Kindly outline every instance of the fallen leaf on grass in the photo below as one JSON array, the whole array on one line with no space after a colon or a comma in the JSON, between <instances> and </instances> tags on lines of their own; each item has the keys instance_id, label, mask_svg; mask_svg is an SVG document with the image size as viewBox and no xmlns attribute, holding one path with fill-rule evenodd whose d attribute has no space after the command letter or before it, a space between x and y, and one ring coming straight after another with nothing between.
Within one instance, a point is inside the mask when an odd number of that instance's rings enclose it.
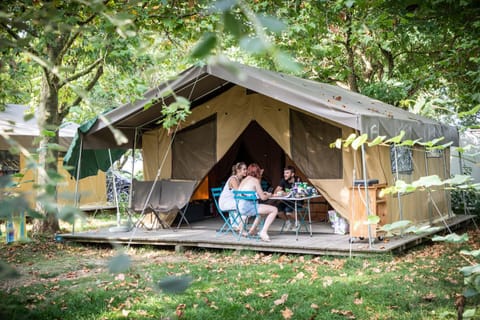
<instances>
[{"instance_id":1,"label":"fallen leaf on grass","mask_svg":"<svg viewBox=\"0 0 480 320\"><path fill-rule=\"evenodd\" d=\"M254 309L251 305L247 303L246 305L245 303L245 307L247 310L254 311Z\"/></svg>"},{"instance_id":2,"label":"fallen leaf on grass","mask_svg":"<svg viewBox=\"0 0 480 320\"><path fill-rule=\"evenodd\" d=\"M242 294L245 296L249 296L249 295L253 294L254 290L251 288L247 288Z\"/></svg>"},{"instance_id":3,"label":"fallen leaf on grass","mask_svg":"<svg viewBox=\"0 0 480 320\"><path fill-rule=\"evenodd\" d=\"M344 316L348 319L356 319L352 311L348 310L341 310L333 309L332 308L331 313L335 314L339 314Z\"/></svg>"},{"instance_id":4,"label":"fallen leaf on grass","mask_svg":"<svg viewBox=\"0 0 480 320\"><path fill-rule=\"evenodd\" d=\"M259 293L258 296L262 298L267 298L271 296L272 296L272 292L270 291L268 291L264 293Z\"/></svg>"},{"instance_id":5,"label":"fallen leaf on grass","mask_svg":"<svg viewBox=\"0 0 480 320\"><path fill-rule=\"evenodd\" d=\"M309 306L313 309L319 309L319 306L317 304L313 303Z\"/></svg>"},{"instance_id":6,"label":"fallen leaf on grass","mask_svg":"<svg viewBox=\"0 0 480 320\"><path fill-rule=\"evenodd\" d=\"M363 304L363 299L361 298L357 298L354 300L354 304L358 305Z\"/></svg>"},{"instance_id":7,"label":"fallen leaf on grass","mask_svg":"<svg viewBox=\"0 0 480 320\"><path fill-rule=\"evenodd\" d=\"M436 297L437 296L433 293L430 293L426 294L426 295L422 297L425 301L429 301L429 302L434 300Z\"/></svg>"},{"instance_id":8,"label":"fallen leaf on grass","mask_svg":"<svg viewBox=\"0 0 480 320\"><path fill-rule=\"evenodd\" d=\"M283 294L280 299L275 300L274 303L276 305L284 304L287 300L288 298L288 294Z\"/></svg>"},{"instance_id":9,"label":"fallen leaf on grass","mask_svg":"<svg viewBox=\"0 0 480 320\"><path fill-rule=\"evenodd\" d=\"M179 304L176 308L176 314L178 318L180 318L184 315L184 311L186 307L186 304Z\"/></svg>"},{"instance_id":10,"label":"fallen leaf on grass","mask_svg":"<svg viewBox=\"0 0 480 320\"><path fill-rule=\"evenodd\" d=\"M291 309L287 308L285 308L285 309L281 311L282 315L284 319L291 319L291 318L293 315L293 313Z\"/></svg>"}]
</instances>

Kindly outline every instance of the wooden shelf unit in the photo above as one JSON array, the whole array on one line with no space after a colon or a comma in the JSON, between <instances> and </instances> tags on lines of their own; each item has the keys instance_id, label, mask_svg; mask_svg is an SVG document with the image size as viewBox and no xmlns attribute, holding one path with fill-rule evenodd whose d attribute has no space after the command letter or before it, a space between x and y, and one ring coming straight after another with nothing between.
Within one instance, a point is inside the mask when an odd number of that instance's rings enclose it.
<instances>
[{"instance_id":1,"label":"wooden shelf unit","mask_svg":"<svg viewBox=\"0 0 480 320\"><path fill-rule=\"evenodd\" d=\"M351 215L349 223L350 229L350 237L355 237L368 238L369 235L368 230L368 223L367 225L368 215L366 205L366 191L364 186L350 187L351 196L350 199L350 213ZM380 225L382 225L385 220L387 212L386 199L380 197L381 190L387 186L384 184L376 184L376 185L367 186L368 194L370 214L379 216L380 220ZM372 224L370 229L372 238L376 237L377 224Z\"/></svg>"}]
</instances>

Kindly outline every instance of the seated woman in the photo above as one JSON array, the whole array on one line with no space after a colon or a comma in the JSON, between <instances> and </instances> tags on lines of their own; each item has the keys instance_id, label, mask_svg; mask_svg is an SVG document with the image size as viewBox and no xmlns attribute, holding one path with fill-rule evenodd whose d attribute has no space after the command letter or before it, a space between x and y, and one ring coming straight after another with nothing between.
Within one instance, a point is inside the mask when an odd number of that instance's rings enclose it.
<instances>
[{"instance_id":1,"label":"seated woman","mask_svg":"<svg viewBox=\"0 0 480 320\"><path fill-rule=\"evenodd\" d=\"M220 210L227 212L236 211L236 205L233 194L232 190L237 190L240 183L245 177L247 173L247 165L243 162L239 162L232 167L232 175L228 179L220 195L219 199L219 203ZM230 215L230 222L234 228L238 229L238 222L233 219L233 215Z\"/></svg>"},{"instance_id":2,"label":"seated woman","mask_svg":"<svg viewBox=\"0 0 480 320\"><path fill-rule=\"evenodd\" d=\"M267 232L270 226L275 219L278 212L278 209L274 206L261 203L255 204L251 201L240 200L238 204L238 208L242 216L251 216L255 215L255 205L257 205L257 210L260 216L266 216L263 227L259 234L261 240L269 243L270 239ZM240 184L238 190L243 191L256 191L258 198L262 200L266 200L270 198L272 194L263 191L260 183L263 171L258 164L253 163L248 166L247 171L247 175ZM257 217L248 233L251 235L255 234L256 229L260 222L259 218Z\"/></svg>"}]
</instances>

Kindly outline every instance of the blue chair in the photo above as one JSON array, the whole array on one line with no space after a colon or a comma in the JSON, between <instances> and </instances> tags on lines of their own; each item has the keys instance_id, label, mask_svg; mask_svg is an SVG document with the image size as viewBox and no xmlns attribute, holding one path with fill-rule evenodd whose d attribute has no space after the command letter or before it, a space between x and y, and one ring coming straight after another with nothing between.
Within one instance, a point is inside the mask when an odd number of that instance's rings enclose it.
<instances>
[{"instance_id":1,"label":"blue chair","mask_svg":"<svg viewBox=\"0 0 480 320\"><path fill-rule=\"evenodd\" d=\"M249 218L261 219L257 227L261 231L263 227L263 220L258 212L258 199L257 195L255 191L247 191L233 190L234 197L236 204L238 214L243 222L242 225L242 229L239 233L238 238L239 240L242 234L247 234L247 238L255 238L258 242L260 238L258 234L254 235L248 235L249 230L253 224L249 222ZM255 215L251 216L243 216L242 212L240 211L239 206L240 201L251 201L253 205L255 211Z\"/></svg>"},{"instance_id":2,"label":"blue chair","mask_svg":"<svg viewBox=\"0 0 480 320\"><path fill-rule=\"evenodd\" d=\"M223 188L221 187L215 187L210 189L218 212L219 214L222 218L224 222L224 223L221 228L217 231L217 237L218 235L227 234L230 230L234 236L238 236L233 226L232 222L235 223L237 219L237 215L235 211L226 212L220 209L218 200L222 192Z\"/></svg>"}]
</instances>

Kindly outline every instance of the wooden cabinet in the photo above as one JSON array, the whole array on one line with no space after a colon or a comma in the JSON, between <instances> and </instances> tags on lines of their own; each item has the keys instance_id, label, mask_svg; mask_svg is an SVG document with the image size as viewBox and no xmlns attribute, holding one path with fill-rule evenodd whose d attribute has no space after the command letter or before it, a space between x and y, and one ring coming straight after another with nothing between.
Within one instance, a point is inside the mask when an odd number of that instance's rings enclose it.
<instances>
[{"instance_id":1,"label":"wooden cabinet","mask_svg":"<svg viewBox=\"0 0 480 320\"><path fill-rule=\"evenodd\" d=\"M368 192L369 210L368 213L366 204L367 198L367 193L364 186L354 187L350 188L351 195L350 196L350 214L351 214L349 223L350 229L350 237L359 237L368 238L369 234L368 229L369 225L367 224L368 214L372 215L376 215L380 217L380 225L385 221L386 213L386 199L380 197L380 191L387 185L383 184L378 184L367 187ZM377 224L370 225L371 235L372 239L376 237L376 232Z\"/></svg>"}]
</instances>

